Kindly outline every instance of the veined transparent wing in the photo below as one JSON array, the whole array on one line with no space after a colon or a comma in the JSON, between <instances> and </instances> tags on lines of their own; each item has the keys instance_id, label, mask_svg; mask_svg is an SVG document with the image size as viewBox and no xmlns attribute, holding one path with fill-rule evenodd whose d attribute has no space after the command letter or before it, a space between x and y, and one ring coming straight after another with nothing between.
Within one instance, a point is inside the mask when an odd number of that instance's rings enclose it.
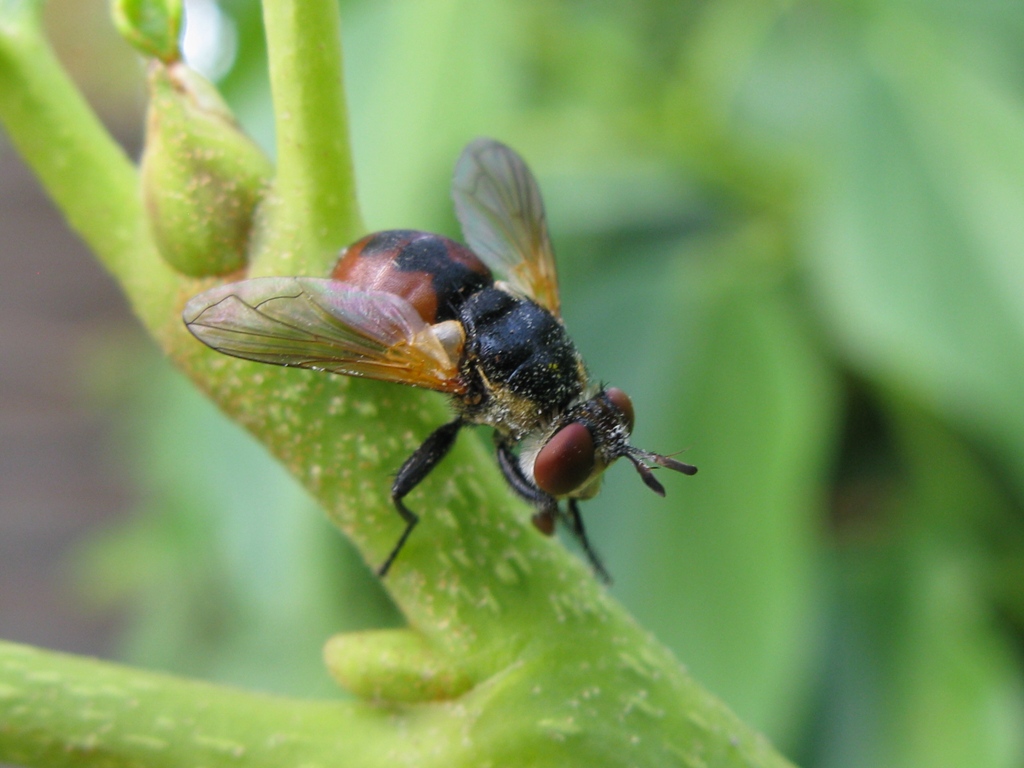
<instances>
[{"instance_id":1,"label":"veined transparent wing","mask_svg":"<svg viewBox=\"0 0 1024 768\"><path fill-rule=\"evenodd\" d=\"M457 373L463 338L447 333L444 344L433 326L426 324L408 301L389 293L361 290L343 282L327 279L299 277L268 277L250 279L214 288L190 299L183 312L183 319L192 334L209 347L228 355L276 365L295 366L400 383L451 393L462 393L465 388Z\"/></svg>"},{"instance_id":2,"label":"veined transparent wing","mask_svg":"<svg viewBox=\"0 0 1024 768\"><path fill-rule=\"evenodd\" d=\"M472 250L493 270L522 292L556 315L561 316L554 256L548 233L542 198L536 181L523 159L509 147L492 139L481 138L470 143L463 151L455 167L452 195L465 240Z\"/></svg>"}]
</instances>

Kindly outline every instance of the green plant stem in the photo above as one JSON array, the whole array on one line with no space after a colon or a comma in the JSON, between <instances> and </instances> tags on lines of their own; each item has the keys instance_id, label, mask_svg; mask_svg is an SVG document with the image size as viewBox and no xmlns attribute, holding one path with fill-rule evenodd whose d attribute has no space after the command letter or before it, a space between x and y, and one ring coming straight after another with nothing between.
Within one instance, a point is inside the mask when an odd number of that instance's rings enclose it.
<instances>
[{"instance_id":1,"label":"green plant stem","mask_svg":"<svg viewBox=\"0 0 1024 768\"><path fill-rule=\"evenodd\" d=\"M341 21L336 2L280 0L264 1L271 88L274 102L277 160L277 174L267 211L265 236L258 247L251 274L325 274L339 248L352 241L362 228L355 192L344 91L341 46Z\"/></svg>"},{"instance_id":2,"label":"green plant stem","mask_svg":"<svg viewBox=\"0 0 1024 768\"><path fill-rule=\"evenodd\" d=\"M745 728L721 704L693 685L675 690L677 705L670 710L655 689L680 682L667 680L623 694L604 673L617 668L640 680L662 663L624 637L617 655L627 662L592 660L555 667L545 657L529 654L456 701L396 708L345 702L310 701L246 692L0 641L0 760L49 768L131 768L194 765L263 767L356 765L366 768L405 766L454 768L484 765L577 766L700 766L785 768L789 765L775 754L765 740ZM565 684L579 677L579 668L587 674L572 688Z\"/></svg>"},{"instance_id":3,"label":"green plant stem","mask_svg":"<svg viewBox=\"0 0 1024 768\"><path fill-rule=\"evenodd\" d=\"M44 765L52 768L94 766L221 766L346 765L358 754L362 765L384 765L383 759L373 759L389 725L379 713L346 702L312 702L255 694L0 641L0 760L25 765Z\"/></svg>"},{"instance_id":4,"label":"green plant stem","mask_svg":"<svg viewBox=\"0 0 1024 768\"><path fill-rule=\"evenodd\" d=\"M0 118L11 140L75 230L124 286L135 310L150 328L165 321L181 279L162 261L152 243L139 196L137 171L118 144L113 140L68 77L42 34L40 23L41 3L1 0L0 5Z\"/></svg>"}]
</instances>

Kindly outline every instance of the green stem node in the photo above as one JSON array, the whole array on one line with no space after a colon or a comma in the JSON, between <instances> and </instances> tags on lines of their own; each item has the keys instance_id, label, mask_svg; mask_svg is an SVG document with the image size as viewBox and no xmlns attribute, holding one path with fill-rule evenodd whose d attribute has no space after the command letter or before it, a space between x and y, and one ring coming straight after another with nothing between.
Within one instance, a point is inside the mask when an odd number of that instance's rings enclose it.
<instances>
[{"instance_id":1,"label":"green stem node","mask_svg":"<svg viewBox=\"0 0 1024 768\"><path fill-rule=\"evenodd\" d=\"M142 190L153 236L163 257L180 273L195 277L223 275L244 267L255 209L268 188L274 168L258 146L243 133L215 87L195 71L180 62L169 65L153 61L149 76L150 105L148 114L146 147L142 160Z\"/></svg>"}]
</instances>

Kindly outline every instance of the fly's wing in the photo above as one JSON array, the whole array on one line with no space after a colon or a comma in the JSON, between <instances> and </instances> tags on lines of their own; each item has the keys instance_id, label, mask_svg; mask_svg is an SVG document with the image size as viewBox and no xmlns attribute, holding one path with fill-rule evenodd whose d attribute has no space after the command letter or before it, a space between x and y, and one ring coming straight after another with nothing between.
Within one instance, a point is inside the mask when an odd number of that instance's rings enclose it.
<instances>
[{"instance_id":1,"label":"fly's wing","mask_svg":"<svg viewBox=\"0 0 1024 768\"><path fill-rule=\"evenodd\" d=\"M361 290L337 280L298 277L268 277L250 279L214 288L190 299L182 314L187 328L204 344L224 354L265 363L299 367L401 383L449 393L460 393L465 390L457 374L462 338L447 334L446 344L406 300L389 293Z\"/></svg>"},{"instance_id":2,"label":"fly's wing","mask_svg":"<svg viewBox=\"0 0 1024 768\"><path fill-rule=\"evenodd\" d=\"M556 315L560 316L556 268L539 187L523 159L513 150L497 141L482 138L474 141L465 148L456 164L452 192L456 212L467 244L491 268L519 290Z\"/></svg>"}]
</instances>

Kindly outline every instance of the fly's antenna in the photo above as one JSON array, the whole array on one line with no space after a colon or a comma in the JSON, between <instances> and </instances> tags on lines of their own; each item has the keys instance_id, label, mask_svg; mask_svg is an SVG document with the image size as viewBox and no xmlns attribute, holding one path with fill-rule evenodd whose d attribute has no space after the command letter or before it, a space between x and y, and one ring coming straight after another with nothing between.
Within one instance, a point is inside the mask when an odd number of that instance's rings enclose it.
<instances>
[{"instance_id":1,"label":"fly's antenna","mask_svg":"<svg viewBox=\"0 0 1024 768\"><path fill-rule=\"evenodd\" d=\"M653 470L659 467L670 469L689 475L697 474L697 467L662 455L644 451L628 446L623 454L634 466L644 483L652 490L660 496L664 497L666 493L662 484L654 477ZM650 462L656 466L652 467L643 462Z\"/></svg>"}]
</instances>

